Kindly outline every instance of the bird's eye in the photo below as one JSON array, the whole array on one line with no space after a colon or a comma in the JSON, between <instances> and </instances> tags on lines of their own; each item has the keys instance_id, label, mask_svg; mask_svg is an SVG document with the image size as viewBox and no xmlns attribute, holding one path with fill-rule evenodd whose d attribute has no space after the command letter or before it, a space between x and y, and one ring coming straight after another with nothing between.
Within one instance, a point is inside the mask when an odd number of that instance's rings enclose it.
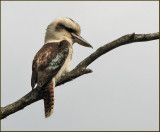
<instances>
[{"instance_id":1,"label":"bird's eye","mask_svg":"<svg viewBox=\"0 0 160 132\"><path fill-rule=\"evenodd\" d=\"M60 22L58 25L57 23L56 29L59 29L57 30L62 29L64 28L64 24L63 26Z\"/></svg>"},{"instance_id":2,"label":"bird's eye","mask_svg":"<svg viewBox=\"0 0 160 132\"><path fill-rule=\"evenodd\" d=\"M61 24L57 25L60 27L64 27L65 26Z\"/></svg>"}]
</instances>

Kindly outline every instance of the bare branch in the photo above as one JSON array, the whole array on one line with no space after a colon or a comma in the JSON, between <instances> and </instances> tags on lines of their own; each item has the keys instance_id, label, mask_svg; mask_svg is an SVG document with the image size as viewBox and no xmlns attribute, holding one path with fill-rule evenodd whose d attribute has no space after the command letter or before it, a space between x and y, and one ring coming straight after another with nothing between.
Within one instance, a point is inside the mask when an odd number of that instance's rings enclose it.
<instances>
[{"instance_id":1,"label":"bare branch","mask_svg":"<svg viewBox=\"0 0 160 132\"><path fill-rule=\"evenodd\" d=\"M149 41L159 39L159 32L156 33L146 34L134 34L136 33L126 35L121 37L120 38L105 45L99 48L93 53L85 59L78 64L73 70L61 77L61 79L57 84L56 86L58 86L70 81L85 74L91 73L93 71L89 69L86 69L88 65L89 65L98 58L104 54L120 46L132 43L137 42ZM11 104L1 108L1 116L0 118L3 119L11 114L15 113L16 112L37 101L43 99L43 88L38 87L36 88L17 101Z\"/></svg>"}]
</instances>

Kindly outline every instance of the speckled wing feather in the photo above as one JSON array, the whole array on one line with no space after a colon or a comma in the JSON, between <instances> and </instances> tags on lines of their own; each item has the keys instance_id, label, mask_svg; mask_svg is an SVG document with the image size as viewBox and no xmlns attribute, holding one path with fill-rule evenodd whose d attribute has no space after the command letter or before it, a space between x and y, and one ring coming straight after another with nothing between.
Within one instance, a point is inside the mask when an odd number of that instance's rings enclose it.
<instances>
[{"instance_id":1,"label":"speckled wing feather","mask_svg":"<svg viewBox=\"0 0 160 132\"><path fill-rule=\"evenodd\" d=\"M47 83L56 75L63 65L68 55L69 51L69 42L65 40L64 40L60 42L55 42L46 44L38 51L34 58L32 66L32 73L31 84L32 88L34 88L36 84L41 87L45 85Z\"/></svg>"}]
</instances>

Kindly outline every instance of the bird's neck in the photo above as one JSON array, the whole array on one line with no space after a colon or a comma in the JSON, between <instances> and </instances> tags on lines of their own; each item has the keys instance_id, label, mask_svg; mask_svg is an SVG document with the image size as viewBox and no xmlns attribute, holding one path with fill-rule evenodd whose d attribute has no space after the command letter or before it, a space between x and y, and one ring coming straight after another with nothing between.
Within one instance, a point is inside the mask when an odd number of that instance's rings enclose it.
<instances>
[{"instance_id":1,"label":"bird's neck","mask_svg":"<svg viewBox=\"0 0 160 132\"><path fill-rule=\"evenodd\" d=\"M54 38L45 40L45 44L50 43L63 41L61 40L67 40L72 47L73 43L73 40L68 38L64 36L65 37L63 37L60 39L56 39Z\"/></svg>"}]
</instances>

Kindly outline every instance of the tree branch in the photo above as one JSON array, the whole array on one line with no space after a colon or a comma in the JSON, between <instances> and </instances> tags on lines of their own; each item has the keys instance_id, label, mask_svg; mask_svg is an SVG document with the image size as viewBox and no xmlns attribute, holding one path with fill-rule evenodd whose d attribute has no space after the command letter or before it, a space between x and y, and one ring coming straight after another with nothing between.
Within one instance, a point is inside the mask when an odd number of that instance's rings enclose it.
<instances>
[{"instance_id":1,"label":"tree branch","mask_svg":"<svg viewBox=\"0 0 160 132\"><path fill-rule=\"evenodd\" d=\"M99 48L93 53L85 59L78 64L73 70L66 74L62 76L59 82L58 81L56 86L57 86L61 85L85 74L91 73L93 71L89 69L86 69L88 65L89 65L98 58L104 54L120 46L132 43L137 42L149 41L159 39L159 32L156 33L146 34L134 34L136 33L126 35L121 37L120 38L105 45ZM34 89L17 101L11 104L1 108L1 114L0 119L3 119L8 116L16 112L37 101L43 99L43 88L38 87Z\"/></svg>"}]
</instances>

